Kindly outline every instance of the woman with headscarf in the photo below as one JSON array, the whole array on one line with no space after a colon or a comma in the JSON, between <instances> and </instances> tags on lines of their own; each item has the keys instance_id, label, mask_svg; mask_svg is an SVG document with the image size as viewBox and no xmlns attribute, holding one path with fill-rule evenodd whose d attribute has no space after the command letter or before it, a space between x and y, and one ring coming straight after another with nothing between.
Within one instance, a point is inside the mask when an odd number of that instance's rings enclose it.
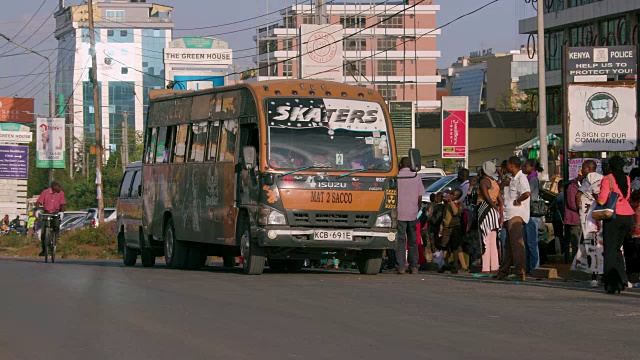
<instances>
[{"instance_id":1,"label":"woman with headscarf","mask_svg":"<svg viewBox=\"0 0 640 360\"><path fill-rule=\"evenodd\" d=\"M591 283L591 287L598 287L599 283L599 279L603 273L603 249L603 236L602 225L600 221L593 218L592 214L596 204L596 200L600 191L601 183L603 176L595 171L587 174L580 184L578 195L580 198L578 212L579 212L582 235L576 256L573 261L572 269L586 272L592 275Z\"/></svg>"},{"instance_id":2,"label":"woman with headscarf","mask_svg":"<svg viewBox=\"0 0 640 360\"><path fill-rule=\"evenodd\" d=\"M496 272L499 267L497 235L503 221L503 200L499 186L492 176L496 171L496 167L490 160L483 164L479 174L479 190L477 202L478 208L478 220L483 247L482 258L482 273L489 273Z\"/></svg>"},{"instance_id":3,"label":"woman with headscarf","mask_svg":"<svg viewBox=\"0 0 640 360\"><path fill-rule=\"evenodd\" d=\"M621 250L625 236L629 231L632 221L632 216L634 212L629 202L631 191L629 178L624 171L624 160L619 156L615 156L610 159L609 164L611 174L602 179L601 184L600 192L597 200L600 205L606 204L610 195L614 192L618 194L618 199L616 205L614 218L603 221L604 250L604 276L605 288L608 293L613 293L623 291L628 285L628 279L625 269L625 264L623 255Z\"/></svg>"}]
</instances>

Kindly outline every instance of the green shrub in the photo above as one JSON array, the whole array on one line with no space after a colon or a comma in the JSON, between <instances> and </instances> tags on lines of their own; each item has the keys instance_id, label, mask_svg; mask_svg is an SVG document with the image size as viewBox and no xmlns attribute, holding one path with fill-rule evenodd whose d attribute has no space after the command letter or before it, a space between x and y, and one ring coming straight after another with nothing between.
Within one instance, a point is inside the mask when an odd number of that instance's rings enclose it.
<instances>
[{"instance_id":1,"label":"green shrub","mask_svg":"<svg viewBox=\"0 0 640 360\"><path fill-rule=\"evenodd\" d=\"M0 248L19 248L27 246L35 239L30 237L24 236L19 236L15 233L11 233L4 235L0 236Z\"/></svg>"},{"instance_id":2,"label":"green shrub","mask_svg":"<svg viewBox=\"0 0 640 360\"><path fill-rule=\"evenodd\" d=\"M65 243L79 245L88 245L105 247L113 245L117 243L117 237L108 225L104 227L92 228L88 228L66 232L62 233L60 241L61 243Z\"/></svg>"}]
</instances>

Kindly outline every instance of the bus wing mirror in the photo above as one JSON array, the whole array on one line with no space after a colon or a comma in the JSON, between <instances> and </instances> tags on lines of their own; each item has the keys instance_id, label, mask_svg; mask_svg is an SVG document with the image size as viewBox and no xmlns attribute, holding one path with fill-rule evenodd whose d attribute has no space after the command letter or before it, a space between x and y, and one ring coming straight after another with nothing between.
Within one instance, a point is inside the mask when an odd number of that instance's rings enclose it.
<instances>
[{"instance_id":1,"label":"bus wing mirror","mask_svg":"<svg viewBox=\"0 0 640 360\"><path fill-rule=\"evenodd\" d=\"M256 151L255 147L251 146L245 146L242 150L242 154L243 156L242 161L242 165L244 169L249 170L254 169L256 165Z\"/></svg>"},{"instance_id":2,"label":"bus wing mirror","mask_svg":"<svg viewBox=\"0 0 640 360\"><path fill-rule=\"evenodd\" d=\"M417 149L413 148L409 150L410 170L413 172L419 171L421 167L421 155L419 149Z\"/></svg>"}]
</instances>

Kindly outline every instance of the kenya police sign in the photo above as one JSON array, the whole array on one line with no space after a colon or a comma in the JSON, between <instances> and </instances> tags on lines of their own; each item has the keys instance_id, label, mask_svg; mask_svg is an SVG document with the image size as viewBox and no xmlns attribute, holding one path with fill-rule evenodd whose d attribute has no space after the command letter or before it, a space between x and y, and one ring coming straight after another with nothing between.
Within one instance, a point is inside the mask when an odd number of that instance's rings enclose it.
<instances>
[{"instance_id":1,"label":"kenya police sign","mask_svg":"<svg viewBox=\"0 0 640 360\"><path fill-rule=\"evenodd\" d=\"M637 139L636 102L636 90L634 85L602 84L571 84L568 89L569 111L569 143L570 151L629 151L636 149Z\"/></svg>"},{"instance_id":2,"label":"kenya police sign","mask_svg":"<svg viewBox=\"0 0 640 360\"><path fill-rule=\"evenodd\" d=\"M571 76L618 75L634 75L637 73L636 62L636 50L634 46L610 46L606 47L571 47L568 49L567 62L567 75Z\"/></svg>"}]
</instances>

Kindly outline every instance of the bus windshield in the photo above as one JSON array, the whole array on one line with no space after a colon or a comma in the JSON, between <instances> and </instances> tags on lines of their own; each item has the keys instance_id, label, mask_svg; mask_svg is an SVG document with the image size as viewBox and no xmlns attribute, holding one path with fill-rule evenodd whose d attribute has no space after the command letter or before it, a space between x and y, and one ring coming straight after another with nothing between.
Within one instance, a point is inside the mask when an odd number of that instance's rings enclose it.
<instances>
[{"instance_id":1,"label":"bus windshield","mask_svg":"<svg viewBox=\"0 0 640 360\"><path fill-rule=\"evenodd\" d=\"M296 169L302 167L323 167L340 170L353 170L366 169L387 171L391 169L391 150L384 113L379 103L367 101L339 99L303 98L267 98L267 119L269 127L269 166L276 169Z\"/></svg>"}]
</instances>

